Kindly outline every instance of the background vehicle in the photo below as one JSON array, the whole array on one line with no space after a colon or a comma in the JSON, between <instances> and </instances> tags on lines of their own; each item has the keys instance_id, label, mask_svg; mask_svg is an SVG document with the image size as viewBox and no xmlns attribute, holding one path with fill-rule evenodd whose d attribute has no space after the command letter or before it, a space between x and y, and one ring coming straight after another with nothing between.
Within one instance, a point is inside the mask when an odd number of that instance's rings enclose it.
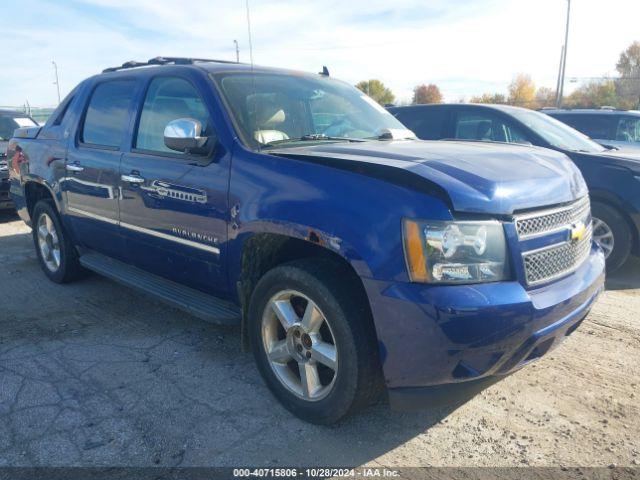
<instances>
[{"instance_id":1,"label":"background vehicle","mask_svg":"<svg viewBox=\"0 0 640 480\"><path fill-rule=\"evenodd\" d=\"M20 216L33 227L34 244L44 273L55 282L71 281L86 267L216 323L240 323L268 387L288 410L310 422L332 423L376 400L385 384L392 406L410 409L432 398L477 389L544 355L578 327L604 286L604 255L592 242L587 188L576 166L557 152L513 146L419 141L383 108L350 85L327 77L218 61L157 58L145 64L131 62L80 83L42 128L21 129L10 143L12 191Z\"/></svg>"},{"instance_id":2,"label":"background vehicle","mask_svg":"<svg viewBox=\"0 0 640 480\"><path fill-rule=\"evenodd\" d=\"M37 125L35 121L23 113L18 111L0 110L0 210L13 209L13 203L10 198L9 193L9 178L6 154L9 139L13 136L13 133L17 128L33 126Z\"/></svg>"},{"instance_id":3,"label":"background vehicle","mask_svg":"<svg viewBox=\"0 0 640 480\"><path fill-rule=\"evenodd\" d=\"M440 104L389 108L399 120L423 139L452 139L527 144L553 149L568 155L581 171L589 188L594 220L594 239L603 249L607 258L607 269L612 272L624 264L631 252L640 254L640 160L631 155L605 148L567 125L541 113L526 109L503 105L465 104Z\"/></svg>"},{"instance_id":4,"label":"background vehicle","mask_svg":"<svg viewBox=\"0 0 640 480\"><path fill-rule=\"evenodd\" d=\"M625 153L629 151L640 155L640 111L628 111L602 108L604 109L544 109L540 111L563 122L586 135L595 141L605 146L617 147Z\"/></svg>"}]
</instances>

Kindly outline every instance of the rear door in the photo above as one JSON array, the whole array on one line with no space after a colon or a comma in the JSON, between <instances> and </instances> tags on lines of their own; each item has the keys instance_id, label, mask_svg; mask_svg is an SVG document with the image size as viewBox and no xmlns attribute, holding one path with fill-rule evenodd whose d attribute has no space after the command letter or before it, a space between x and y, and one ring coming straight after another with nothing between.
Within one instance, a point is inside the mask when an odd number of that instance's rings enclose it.
<instances>
[{"instance_id":1,"label":"rear door","mask_svg":"<svg viewBox=\"0 0 640 480\"><path fill-rule=\"evenodd\" d=\"M226 273L221 265L227 236L228 205L227 198L231 152L219 144L212 152L202 155L180 153L169 149L164 143L164 130L168 122L181 118L194 118L202 123L204 136L208 136L212 143L216 132L208 102L203 97L203 85L197 85L198 78L191 78L189 72L179 75L166 75L151 77L142 100L130 152L124 154L120 168L122 197L120 203L120 219L130 263L160 276L206 292L221 295L227 290Z\"/></svg>"},{"instance_id":2,"label":"rear door","mask_svg":"<svg viewBox=\"0 0 640 480\"><path fill-rule=\"evenodd\" d=\"M66 211L69 222L77 240L85 247L116 258L123 258L123 245L118 226L120 187L119 171L123 145L133 117L134 98L137 82L134 78L120 78L103 80L94 85L85 103L84 113L74 132L70 132L74 139L69 145L65 164L66 174L60 181L63 193L66 197Z\"/></svg>"}]
</instances>

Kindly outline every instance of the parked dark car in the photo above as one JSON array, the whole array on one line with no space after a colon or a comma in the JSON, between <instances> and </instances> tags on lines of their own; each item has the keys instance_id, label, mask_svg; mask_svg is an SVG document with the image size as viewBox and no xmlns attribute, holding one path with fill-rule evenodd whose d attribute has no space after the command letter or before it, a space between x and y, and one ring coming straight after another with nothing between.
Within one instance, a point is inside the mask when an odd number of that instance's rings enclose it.
<instances>
[{"instance_id":1,"label":"parked dark car","mask_svg":"<svg viewBox=\"0 0 640 480\"><path fill-rule=\"evenodd\" d=\"M526 144L554 149L569 156L582 172L589 188L592 207L594 239L603 249L607 258L608 271L613 271L624 264L630 253L640 254L640 158L632 154L620 152L605 148L569 126L547 115L527 109L503 105L467 104L442 104L398 107L388 109L421 139L449 139ZM507 163L504 168L512 168Z\"/></svg>"},{"instance_id":2,"label":"parked dark car","mask_svg":"<svg viewBox=\"0 0 640 480\"><path fill-rule=\"evenodd\" d=\"M624 151L629 151L640 154L640 111L629 111L604 108L600 109L544 109L540 111L563 122L586 135L595 141L605 146L612 146Z\"/></svg>"},{"instance_id":3,"label":"parked dark car","mask_svg":"<svg viewBox=\"0 0 640 480\"><path fill-rule=\"evenodd\" d=\"M558 152L511 145L419 141L380 105L349 84L321 75L217 61L157 58L145 64L129 63L83 81L41 128L19 129L10 144L12 194L20 216L33 228L33 242L43 271L53 282L70 282L86 267L215 323L238 324L272 393L294 414L316 423L332 423L376 400L385 390L394 408L411 408L473 392L548 353L579 326L603 288L605 257L591 239L591 217L586 184L575 165Z\"/></svg>"},{"instance_id":4,"label":"parked dark car","mask_svg":"<svg viewBox=\"0 0 640 480\"><path fill-rule=\"evenodd\" d=\"M0 110L0 211L15 208L9 194L9 178L6 154L9 139L13 136L13 133L17 128L33 126L38 125L32 118L20 111L4 110Z\"/></svg>"}]
</instances>

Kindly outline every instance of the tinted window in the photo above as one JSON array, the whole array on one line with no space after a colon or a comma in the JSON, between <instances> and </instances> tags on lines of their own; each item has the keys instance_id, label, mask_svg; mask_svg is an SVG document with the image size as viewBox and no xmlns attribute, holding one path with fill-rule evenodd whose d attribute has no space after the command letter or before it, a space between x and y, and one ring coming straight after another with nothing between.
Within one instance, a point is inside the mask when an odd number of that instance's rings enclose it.
<instances>
[{"instance_id":1,"label":"tinted window","mask_svg":"<svg viewBox=\"0 0 640 480\"><path fill-rule=\"evenodd\" d=\"M513 143L525 143L530 141L520 129L514 126L509 122L503 120L499 117L491 112L462 112L457 114L454 128L455 138L459 139L502 142Z\"/></svg>"},{"instance_id":2,"label":"tinted window","mask_svg":"<svg viewBox=\"0 0 640 480\"><path fill-rule=\"evenodd\" d=\"M397 119L401 121L406 127L414 132L418 138L428 140L437 140L443 137L444 126L446 115L446 110L439 108L405 108L393 112Z\"/></svg>"},{"instance_id":3,"label":"tinted window","mask_svg":"<svg viewBox=\"0 0 640 480\"><path fill-rule=\"evenodd\" d=\"M176 154L183 153L169 149L164 143L164 129L170 121L182 118L192 118L197 120L201 123L205 136L209 127L209 117L205 106L196 89L186 80L173 77L160 77L152 80L147 92L140 118L139 126L135 145L138 149L161 152L170 152Z\"/></svg>"},{"instance_id":4,"label":"tinted window","mask_svg":"<svg viewBox=\"0 0 640 480\"><path fill-rule=\"evenodd\" d=\"M569 125L590 137L596 139L611 139L612 133L612 126L614 119L614 117L610 115L584 114L577 114L573 115L570 114L566 115L559 115L555 117L559 120Z\"/></svg>"},{"instance_id":5,"label":"tinted window","mask_svg":"<svg viewBox=\"0 0 640 480\"><path fill-rule=\"evenodd\" d=\"M116 80L99 84L95 89L91 97L85 118L82 133L82 139L83 143L114 147L119 147L128 126L128 114L134 90L135 80Z\"/></svg>"},{"instance_id":6,"label":"tinted window","mask_svg":"<svg viewBox=\"0 0 640 480\"><path fill-rule=\"evenodd\" d=\"M74 96L69 96L66 100L59 110L59 112L57 111L52 115L53 121L52 125L59 125L62 123L71 103L72 103Z\"/></svg>"},{"instance_id":7,"label":"tinted window","mask_svg":"<svg viewBox=\"0 0 640 480\"><path fill-rule=\"evenodd\" d=\"M615 141L636 142L640 142L640 117L633 117L631 116L627 117L623 116L618 119Z\"/></svg>"}]
</instances>

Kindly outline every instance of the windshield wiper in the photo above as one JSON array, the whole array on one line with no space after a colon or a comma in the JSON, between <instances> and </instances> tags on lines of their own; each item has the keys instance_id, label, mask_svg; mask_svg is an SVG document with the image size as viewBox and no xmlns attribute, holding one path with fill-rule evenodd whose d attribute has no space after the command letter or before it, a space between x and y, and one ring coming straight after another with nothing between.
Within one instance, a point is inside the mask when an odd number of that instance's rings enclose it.
<instances>
[{"instance_id":1,"label":"windshield wiper","mask_svg":"<svg viewBox=\"0 0 640 480\"><path fill-rule=\"evenodd\" d=\"M272 141L267 143L262 146L262 148L269 147L273 147L278 146L283 144L299 142L312 141L333 141L337 142L341 141L348 142L365 142L365 139L353 138L345 137L329 136L322 134L307 134L297 138L293 138L277 140Z\"/></svg>"}]
</instances>

